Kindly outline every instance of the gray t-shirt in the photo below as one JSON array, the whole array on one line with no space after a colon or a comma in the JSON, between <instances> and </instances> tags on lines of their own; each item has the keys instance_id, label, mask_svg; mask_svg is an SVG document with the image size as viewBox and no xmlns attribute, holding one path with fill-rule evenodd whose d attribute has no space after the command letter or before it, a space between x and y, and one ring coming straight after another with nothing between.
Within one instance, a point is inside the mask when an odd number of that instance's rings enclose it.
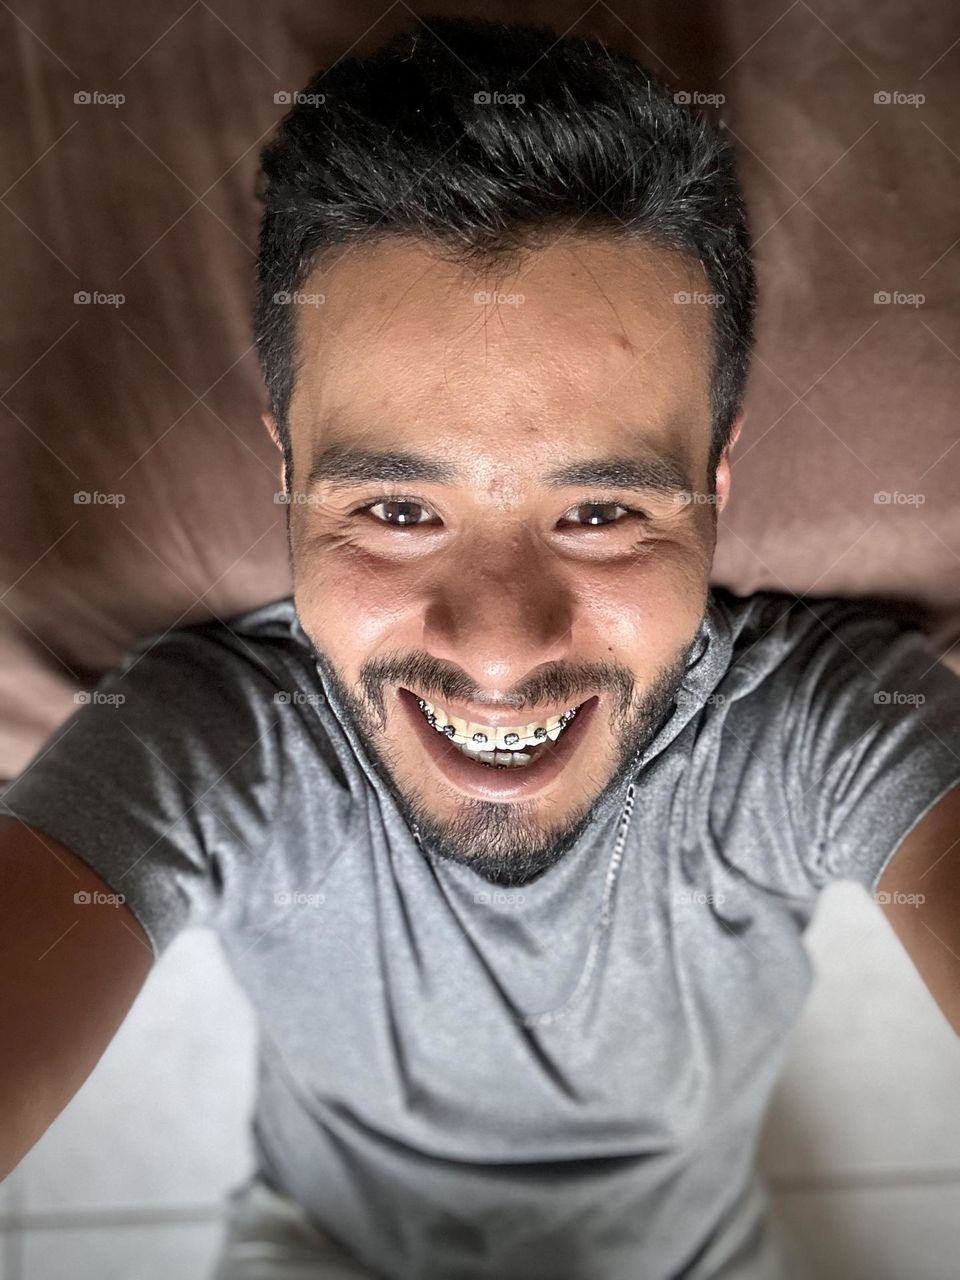
<instances>
[{"instance_id":1,"label":"gray t-shirt","mask_svg":"<svg viewBox=\"0 0 960 1280\"><path fill-rule=\"evenodd\" d=\"M583 839L541 878L519 889L496 889L465 867L426 857L321 676L289 598L231 620L178 629L143 641L49 741L3 798L7 809L73 849L127 900L159 956L182 927L210 924L260 1017L261 1044L254 1132L262 1174L377 1273L406 1280L690 1280L778 1275L767 1236L766 1191L753 1166L758 1129L813 974L801 939L823 885L850 878L873 890L890 856L926 811L960 779L960 678L939 664L924 636L865 604L761 594L742 599L716 587L676 707L644 754L635 775L635 804L622 859L613 857L627 787L610 798Z\"/></svg>"}]
</instances>

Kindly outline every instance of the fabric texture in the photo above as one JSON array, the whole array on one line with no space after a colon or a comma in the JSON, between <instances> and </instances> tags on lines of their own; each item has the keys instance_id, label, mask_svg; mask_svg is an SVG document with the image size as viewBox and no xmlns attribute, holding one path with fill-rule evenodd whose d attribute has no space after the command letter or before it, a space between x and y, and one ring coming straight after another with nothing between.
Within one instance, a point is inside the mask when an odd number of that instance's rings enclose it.
<instances>
[{"instance_id":1,"label":"fabric texture","mask_svg":"<svg viewBox=\"0 0 960 1280\"><path fill-rule=\"evenodd\" d=\"M743 1206L763 1203L753 1162L760 1123L813 974L801 939L823 885L847 877L872 890L906 833L960 778L960 678L939 664L925 637L877 609L834 599L802 601L765 592L745 599L715 588L675 706L637 765L634 815L621 862L611 859L626 789L608 797L579 843L539 880L499 891L466 868L424 855L320 671L289 597L230 621L180 629L143 642L58 732L3 797L7 810L74 849L129 903L159 957L182 928L201 923L217 928L229 963L257 1009L261 1033L254 1133L262 1178L367 1269L404 1280L637 1280L684 1280L765 1275L763 1222L744 1232Z\"/></svg>"},{"instance_id":2,"label":"fabric texture","mask_svg":"<svg viewBox=\"0 0 960 1280\"><path fill-rule=\"evenodd\" d=\"M361 1266L339 1245L317 1229L301 1206L272 1189L260 1176L256 1174L228 1195L227 1232L221 1256L210 1280L376 1280L374 1273Z\"/></svg>"},{"instance_id":3,"label":"fabric texture","mask_svg":"<svg viewBox=\"0 0 960 1280\"><path fill-rule=\"evenodd\" d=\"M318 1230L302 1207L275 1190L257 1173L229 1194L226 1237L216 1268L209 1280L378 1280L377 1274L364 1268L326 1234ZM714 1280L800 1280L784 1250L766 1193L761 1184L753 1182L728 1223L728 1240L740 1240L716 1270L709 1257L702 1258L698 1274ZM637 1261L637 1276L645 1275L642 1255Z\"/></svg>"}]
</instances>

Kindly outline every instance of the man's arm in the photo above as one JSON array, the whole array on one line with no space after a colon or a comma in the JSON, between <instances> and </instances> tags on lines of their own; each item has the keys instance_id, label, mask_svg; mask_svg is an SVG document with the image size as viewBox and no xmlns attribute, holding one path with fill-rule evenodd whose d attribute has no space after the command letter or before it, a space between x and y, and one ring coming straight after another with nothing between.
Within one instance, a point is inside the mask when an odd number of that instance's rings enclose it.
<instances>
[{"instance_id":1,"label":"man's arm","mask_svg":"<svg viewBox=\"0 0 960 1280\"><path fill-rule=\"evenodd\" d=\"M876 898L942 1012L960 1036L960 787L953 788L924 817L904 840L888 863L878 883Z\"/></svg>"},{"instance_id":2,"label":"man's arm","mask_svg":"<svg viewBox=\"0 0 960 1280\"><path fill-rule=\"evenodd\" d=\"M127 906L114 904L109 886L88 866L63 845L14 818L0 816L0 1180L6 1176L40 1138L91 1073L128 1012L153 963L153 952L141 926Z\"/></svg>"}]
</instances>

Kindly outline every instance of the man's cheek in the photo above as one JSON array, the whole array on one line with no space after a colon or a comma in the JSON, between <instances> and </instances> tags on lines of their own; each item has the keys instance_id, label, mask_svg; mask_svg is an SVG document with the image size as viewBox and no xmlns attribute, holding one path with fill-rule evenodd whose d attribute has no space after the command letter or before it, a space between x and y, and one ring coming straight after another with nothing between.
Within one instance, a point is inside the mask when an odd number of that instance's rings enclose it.
<instances>
[{"instance_id":1,"label":"man's cheek","mask_svg":"<svg viewBox=\"0 0 960 1280\"><path fill-rule=\"evenodd\" d=\"M396 629L401 616L397 593L374 575L355 568L351 571L315 563L296 574L296 596L298 610L326 651L342 664L357 663L389 647L397 647Z\"/></svg>"},{"instance_id":2,"label":"man's cheek","mask_svg":"<svg viewBox=\"0 0 960 1280\"><path fill-rule=\"evenodd\" d=\"M706 579L703 557L696 549L684 543L664 540L654 548L649 548L614 575L594 576L579 595L581 616L591 633L606 638L608 646L629 653L656 655L660 651L674 651L698 625L705 605Z\"/></svg>"}]
</instances>

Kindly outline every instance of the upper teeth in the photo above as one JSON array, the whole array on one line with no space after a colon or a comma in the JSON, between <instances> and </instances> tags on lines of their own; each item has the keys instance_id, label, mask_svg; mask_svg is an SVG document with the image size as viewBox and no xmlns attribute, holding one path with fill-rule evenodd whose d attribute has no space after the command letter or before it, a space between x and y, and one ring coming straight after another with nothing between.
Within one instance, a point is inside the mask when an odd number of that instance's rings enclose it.
<instances>
[{"instance_id":1,"label":"upper teeth","mask_svg":"<svg viewBox=\"0 0 960 1280\"><path fill-rule=\"evenodd\" d=\"M442 732L455 743L469 751L488 752L496 749L520 751L527 747L539 745L547 740L555 741L578 712L578 707L565 710L561 715L524 725L493 727L478 723L466 721L447 712L422 698L418 698L418 706L428 721L438 732Z\"/></svg>"}]
</instances>

